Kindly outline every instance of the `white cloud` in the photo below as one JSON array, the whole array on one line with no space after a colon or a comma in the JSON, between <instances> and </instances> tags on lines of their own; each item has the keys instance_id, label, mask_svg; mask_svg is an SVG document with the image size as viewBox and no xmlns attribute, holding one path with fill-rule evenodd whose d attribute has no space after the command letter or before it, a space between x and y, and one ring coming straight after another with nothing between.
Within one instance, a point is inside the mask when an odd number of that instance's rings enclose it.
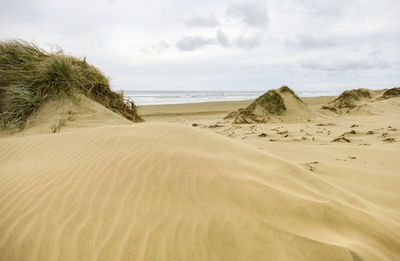
<instances>
[{"instance_id":1,"label":"white cloud","mask_svg":"<svg viewBox=\"0 0 400 261\"><path fill-rule=\"evenodd\" d=\"M230 45L231 44L230 41L229 37L224 32L220 30L218 30L217 33L217 41L221 46L226 47Z\"/></svg>"},{"instance_id":2,"label":"white cloud","mask_svg":"<svg viewBox=\"0 0 400 261\"><path fill-rule=\"evenodd\" d=\"M307 69L318 70L337 72L360 71L379 69L383 69L388 68L388 64L384 61L367 59L364 58L354 59L349 58L345 59L339 59L337 60L331 59L325 62L323 58L322 59L316 60L306 61L302 63L302 66Z\"/></svg>"},{"instance_id":3,"label":"white cloud","mask_svg":"<svg viewBox=\"0 0 400 261\"><path fill-rule=\"evenodd\" d=\"M337 45L336 39L332 37L320 36L314 36L301 34L297 36L295 40L287 40L286 43L288 46L296 48L311 49L322 48L326 48L333 47Z\"/></svg>"},{"instance_id":4,"label":"white cloud","mask_svg":"<svg viewBox=\"0 0 400 261\"><path fill-rule=\"evenodd\" d=\"M176 45L178 49L182 50L183 51L193 51L208 45L215 44L215 40L213 38L209 38L200 36L184 36L184 37L177 41Z\"/></svg>"},{"instance_id":5,"label":"white cloud","mask_svg":"<svg viewBox=\"0 0 400 261\"><path fill-rule=\"evenodd\" d=\"M225 0L221 1L209 0L150 0L144 1L132 0L98 0L94 6L92 2L75 0L65 1L39 0L3 0L0 9L0 40L15 38L33 41L47 49L54 45L60 46L69 54L81 57L86 56L88 61L101 68L112 80L113 88L118 89L243 89L259 89L272 88L287 83L296 90L315 88L335 88L339 86L373 85L390 87L400 82L400 20L398 16L400 9L399 0L368 1L364 0L344 0L330 1L308 0Z\"/></svg>"},{"instance_id":6,"label":"white cloud","mask_svg":"<svg viewBox=\"0 0 400 261\"><path fill-rule=\"evenodd\" d=\"M196 27L215 27L219 25L215 14L211 14L208 16L202 16L196 15L189 19L184 22L186 25Z\"/></svg>"},{"instance_id":7,"label":"white cloud","mask_svg":"<svg viewBox=\"0 0 400 261\"><path fill-rule=\"evenodd\" d=\"M234 40L235 44L238 48L241 48L251 50L262 45L262 38L258 36L247 37L241 36Z\"/></svg>"},{"instance_id":8,"label":"white cloud","mask_svg":"<svg viewBox=\"0 0 400 261\"><path fill-rule=\"evenodd\" d=\"M250 0L232 4L226 11L226 16L231 18L240 20L250 27L265 27L268 22L268 17L267 8L264 1L254 1Z\"/></svg>"},{"instance_id":9,"label":"white cloud","mask_svg":"<svg viewBox=\"0 0 400 261\"><path fill-rule=\"evenodd\" d=\"M294 1L294 3L303 8L303 11L311 15L326 16L337 17L343 15L344 13L354 2L353 0L339 0L331 1L309 0L303 0L301 1Z\"/></svg>"}]
</instances>

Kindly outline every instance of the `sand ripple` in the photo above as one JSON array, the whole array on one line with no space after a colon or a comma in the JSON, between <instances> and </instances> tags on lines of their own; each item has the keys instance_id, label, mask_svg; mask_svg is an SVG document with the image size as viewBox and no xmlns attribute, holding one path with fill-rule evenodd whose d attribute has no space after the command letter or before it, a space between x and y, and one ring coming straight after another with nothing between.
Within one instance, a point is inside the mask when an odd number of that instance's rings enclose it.
<instances>
[{"instance_id":1,"label":"sand ripple","mask_svg":"<svg viewBox=\"0 0 400 261\"><path fill-rule=\"evenodd\" d=\"M112 126L22 137L0 138L0 260L83 260L275 260L397 260L400 256L400 225L394 216L386 215L387 211L382 207L358 197L350 191L338 187L298 166L239 142L199 129L164 123L146 123L131 126Z\"/></svg>"}]
</instances>

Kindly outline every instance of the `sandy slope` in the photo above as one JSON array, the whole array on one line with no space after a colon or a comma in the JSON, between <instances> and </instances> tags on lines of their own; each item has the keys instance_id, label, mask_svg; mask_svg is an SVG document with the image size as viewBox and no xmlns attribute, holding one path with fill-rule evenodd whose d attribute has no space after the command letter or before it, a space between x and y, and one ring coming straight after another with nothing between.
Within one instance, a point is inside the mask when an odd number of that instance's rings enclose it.
<instances>
[{"instance_id":1,"label":"sandy slope","mask_svg":"<svg viewBox=\"0 0 400 261\"><path fill-rule=\"evenodd\" d=\"M240 128L221 121L222 127L209 128L208 124L218 123L223 115L219 112L202 114L203 120L198 128L190 127L193 115L153 115L151 119L182 122L186 124L159 122L131 124L95 109L75 114L75 121L68 121L58 134L51 133L44 121L37 120L36 131L0 138L0 260L239 260L398 260L400 256L400 211L399 142L387 144L378 136L385 132L397 139L398 131L376 130L376 135L364 135L364 130L391 123L395 128L399 122L395 109L385 116L375 115L350 118L327 116L323 123L334 121L336 125L316 126L319 122L301 124L246 126ZM358 124L356 137L348 144L329 143L330 138L348 130L354 122ZM302 133L299 128L305 129L319 140L292 141L296 131ZM281 127L289 130L289 137L284 137L272 128ZM281 137L279 141L269 141L269 137L257 137L263 131L272 136ZM384 103L389 111L394 107ZM359 146L367 141L371 146ZM47 110L40 113L51 113Z\"/></svg>"}]
</instances>

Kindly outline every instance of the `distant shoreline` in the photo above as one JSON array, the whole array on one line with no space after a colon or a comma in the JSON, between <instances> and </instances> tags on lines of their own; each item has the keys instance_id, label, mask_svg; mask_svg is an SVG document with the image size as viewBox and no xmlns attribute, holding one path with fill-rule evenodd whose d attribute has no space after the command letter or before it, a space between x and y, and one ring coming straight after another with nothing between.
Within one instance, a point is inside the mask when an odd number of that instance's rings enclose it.
<instances>
[{"instance_id":1,"label":"distant shoreline","mask_svg":"<svg viewBox=\"0 0 400 261\"><path fill-rule=\"evenodd\" d=\"M253 99L247 99L243 100L221 101L214 101L194 102L180 103L158 104L154 104L136 105L140 108L141 107L151 108L149 107L167 107L196 106L200 106L204 107L208 105L219 105L217 106L224 105L224 104L230 107L233 105L238 104L245 104L250 103L255 100ZM318 96L308 97L300 96L301 99L307 103L311 102L311 104L316 100L331 100L338 96L334 96L328 95L330 96Z\"/></svg>"},{"instance_id":2,"label":"distant shoreline","mask_svg":"<svg viewBox=\"0 0 400 261\"><path fill-rule=\"evenodd\" d=\"M238 101L253 100L262 95L266 91L125 91L124 95L128 98L134 101L137 106L158 105L185 104L212 102L225 102ZM298 92L297 94L301 97L306 97L333 96L340 94L335 92L315 91L313 92L308 91L306 92Z\"/></svg>"},{"instance_id":3,"label":"distant shoreline","mask_svg":"<svg viewBox=\"0 0 400 261\"><path fill-rule=\"evenodd\" d=\"M223 101L201 102L193 103L171 104L145 105L137 105L139 114L145 118L150 117L156 117L168 115L172 115L176 116L183 115L200 115L218 113L225 114L239 108L244 108L248 106L255 99L247 99L249 100L233 101ZM337 96L320 96L318 97L300 97L304 102L310 106L320 106L334 99Z\"/></svg>"}]
</instances>

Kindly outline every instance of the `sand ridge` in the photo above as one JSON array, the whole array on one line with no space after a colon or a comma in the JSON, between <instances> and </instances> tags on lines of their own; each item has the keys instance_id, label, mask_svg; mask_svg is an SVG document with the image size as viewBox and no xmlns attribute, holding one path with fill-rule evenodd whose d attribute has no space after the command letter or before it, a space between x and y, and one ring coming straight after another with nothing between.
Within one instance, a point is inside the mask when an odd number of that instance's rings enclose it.
<instances>
[{"instance_id":1,"label":"sand ridge","mask_svg":"<svg viewBox=\"0 0 400 261\"><path fill-rule=\"evenodd\" d=\"M400 255L400 179L398 175L399 138L398 97L374 103L371 114L352 116L327 116L299 123L247 124L235 125L223 120L225 114L239 104L220 103L179 106L179 112L168 113L168 106L153 108L148 123L133 124L86 101L79 107L62 106L54 113L45 107L36 117L31 128L20 134L0 137L0 260L243 260L364 260L397 260ZM59 117L68 117L70 108L76 109L75 121L68 121L57 134L50 131L51 122ZM330 140L345 133L350 143L335 143ZM319 110L320 102L313 100L311 110ZM393 138L395 142L385 142L385 138ZM201 113L195 114L194 107Z\"/></svg>"},{"instance_id":2,"label":"sand ridge","mask_svg":"<svg viewBox=\"0 0 400 261\"><path fill-rule=\"evenodd\" d=\"M206 131L174 124L158 123L146 123L132 126L103 127L57 134L5 139L0 140L3 150L0 189L2 193L0 204L0 257L6 260L143 260L264 260L267 255L275 260L350 260L392 260L399 255L400 244L399 223L389 218L378 215L380 207L313 175L301 168L252 147Z\"/></svg>"}]
</instances>

